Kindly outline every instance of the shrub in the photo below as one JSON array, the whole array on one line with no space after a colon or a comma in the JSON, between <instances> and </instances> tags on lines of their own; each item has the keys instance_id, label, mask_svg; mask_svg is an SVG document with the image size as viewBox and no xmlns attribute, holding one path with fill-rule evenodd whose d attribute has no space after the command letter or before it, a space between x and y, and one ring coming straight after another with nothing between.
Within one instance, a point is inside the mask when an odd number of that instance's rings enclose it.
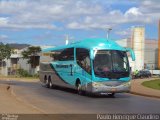
<instances>
[{"instance_id":1,"label":"shrub","mask_svg":"<svg viewBox=\"0 0 160 120\"><path fill-rule=\"evenodd\" d=\"M18 69L18 71L17 72L20 77L31 77L33 76L29 74L28 71L27 71L23 69Z\"/></svg>"},{"instance_id":2,"label":"shrub","mask_svg":"<svg viewBox=\"0 0 160 120\"><path fill-rule=\"evenodd\" d=\"M33 77L38 78L39 78L39 74L37 73L38 74L34 74Z\"/></svg>"}]
</instances>

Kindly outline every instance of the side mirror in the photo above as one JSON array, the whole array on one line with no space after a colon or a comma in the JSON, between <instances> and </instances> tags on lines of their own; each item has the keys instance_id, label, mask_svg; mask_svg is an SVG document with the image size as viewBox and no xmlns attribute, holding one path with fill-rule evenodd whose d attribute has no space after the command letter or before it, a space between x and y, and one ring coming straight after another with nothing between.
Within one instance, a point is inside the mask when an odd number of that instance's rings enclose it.
<instances>
[{"instance_id":1,"label":"side mirror","mask_svg":"<svg viewBox=\"0 0 160 120\"><path fill-rule=\"evenodd\" d=\"M135 61L135 55L134 51L130 48L126 48L126 51L130 53L132 60L133 61Z\"/></svg>"}]
</instances>

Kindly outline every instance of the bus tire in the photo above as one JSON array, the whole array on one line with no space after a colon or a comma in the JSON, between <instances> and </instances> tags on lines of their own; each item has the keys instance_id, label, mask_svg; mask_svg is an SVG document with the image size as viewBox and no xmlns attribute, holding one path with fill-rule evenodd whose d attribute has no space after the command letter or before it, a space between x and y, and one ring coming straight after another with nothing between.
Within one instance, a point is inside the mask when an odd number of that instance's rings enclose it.
<instances>
[{"instance_id":1,"label":"bus tire","mask_svg":"<svg viewBox=\"0 0 160 120\"><path fill-rule=\"evenodd\" d=\"M77 86L77 91L79 95L83 95L83 91L81 89L81 84L79 82Z\"/></svg>"},{"instance_id":2,"label":"bus tire","mask_svg":"<svg viewBox=\"0 0 160 120\"><path fill-rule=\"evenodd\" d=\"M53 89L53 85L50 75L48 79L49 81L49 88L52 89Z\"/></svg>"},{"instance_id":3,"label":"bus tire","mask_svg":"<svg viewBox=\"0 0 160 120\"><path fill-rule=\"evenodd\" d=\"M49 86L47 76L45 74L44 79L44 87L48 88Z\"/></svg>"},{"instance_id":4,"label":"bus tire","mask_svg":"<svg viewBox=\"0 0 160 120\"><path fill-rule=\"evenodd\" d=\"M46 78L45 83L46 88L49 88L49 80L47 79Z\"/></svg>"},{"instance_id":5,"label":"bus tire","mask_svg":"<svg viewBox=\"0 0 160 120\"><path fill-rule=\"evenodd\" d=\"M82 91L81 84L80 80L78 80L76 81L77 93L80 95L84 95L84 91Z\"/></svg>"}]
</instances>

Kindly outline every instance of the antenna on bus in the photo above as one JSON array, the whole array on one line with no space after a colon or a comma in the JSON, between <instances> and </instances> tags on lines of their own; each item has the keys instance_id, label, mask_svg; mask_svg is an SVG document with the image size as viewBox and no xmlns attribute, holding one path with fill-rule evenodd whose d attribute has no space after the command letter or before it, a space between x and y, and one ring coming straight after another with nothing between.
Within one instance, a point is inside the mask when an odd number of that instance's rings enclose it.
<instances>
[{"instance_id":1,"label":"antenna on bus","mask_svg":"<svg viewBox=\"0 0 160 120\"><path fill-rule=\"evenodd\" d=\"M69 41L69 37L67 33L66 38L66 45L68 45Z\"/></svg>"}]
</instances>

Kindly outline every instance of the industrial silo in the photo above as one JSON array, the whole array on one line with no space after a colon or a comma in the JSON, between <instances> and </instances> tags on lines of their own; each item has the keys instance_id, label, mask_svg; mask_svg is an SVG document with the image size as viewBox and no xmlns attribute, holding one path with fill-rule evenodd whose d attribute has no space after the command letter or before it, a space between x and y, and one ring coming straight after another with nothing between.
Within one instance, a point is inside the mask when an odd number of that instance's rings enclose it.
<instances>
[{"instance_id":1,"label":"industrial silo","mask_svg":"<svg viewBox=\"0 0 160 120\"><path fill-rule=\"evenodd\" d=\"M133 66L133 70L140 70L144 68L144 46L145 48L144 44L145 40L144 42L145 38L145 31L144 27L140 27L142 26L138 27L134 27L133 29L132 38L132 46L135 53L136 59Z\"/></svg>"},{"instance_id":2,"label":"industrial silo","mask_svg":"<svg viewBox=\"0 0 160 120\"><path fill-rule=\"evenodd\" d=\"M160 21L159 19L159 23L158 26L159 24L158 29L159 29L158 32L158 67L160 70Z\"/></svg>"}]
</instances>

